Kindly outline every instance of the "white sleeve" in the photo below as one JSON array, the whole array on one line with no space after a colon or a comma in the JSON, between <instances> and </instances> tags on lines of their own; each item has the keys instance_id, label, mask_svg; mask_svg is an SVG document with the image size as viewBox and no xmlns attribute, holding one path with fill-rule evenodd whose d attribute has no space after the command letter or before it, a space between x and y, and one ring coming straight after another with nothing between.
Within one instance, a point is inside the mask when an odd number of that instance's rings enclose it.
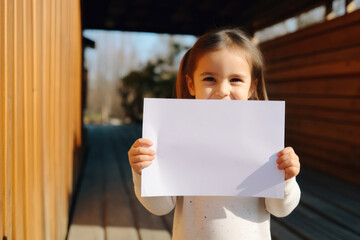
<instances>
[{"instance_id":1,"label":"white sleeve","mask_svg":"<svg viewBox=\"0 0 360 240\"><path fill-rule=\"evenodd\" d=\"M134 186L134 188L136 196L143 206L149 211L154 214L159 216L164 215L169 213L174 209L176 202L176 197L172 196L156 197L142 197L141 194L141 176L133 171L132 171Z\"/></svg>"},{"instance_id":2,"label":"white sleeve","mask_svg":"<svg viewBox=\"0 0 360 240\"><path fill-rule=\"evenodd\" d=\"M284 217L290 214L296 207L300 201L300 197L301 193L295 177L294 177L285 181L284 199L266 198L265 201L266 208L268 212L277 217Z\"/></svg>"}]
</instances>

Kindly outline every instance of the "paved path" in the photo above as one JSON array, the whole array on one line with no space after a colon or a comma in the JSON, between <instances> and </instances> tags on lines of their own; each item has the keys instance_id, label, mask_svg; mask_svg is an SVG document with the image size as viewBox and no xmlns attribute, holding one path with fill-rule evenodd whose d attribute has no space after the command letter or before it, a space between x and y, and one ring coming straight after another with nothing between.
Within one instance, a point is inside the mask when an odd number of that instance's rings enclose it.
<instances>
[{"instance_id":1,"label":"paved path","mask_svg":"<svg viewBox=\"0 0 360 240\"><path fill-rule=\"evenodd\" d=\"M136 126L87 126L86 157L84 172L78 193L73 216L68 235L68 240L111 240L115 239L134 240L145 240L149 239L160 240L171 239L172 217L174 213L161 217L155 216L146 211L137 200L134 194L130 168L127 157L127 152L134 140L141 136L141 128ZM279 219L273 217L271 224L272 236L274 240L291 239L322 239L326 240L337 239L360 239L360 187L340 181L310 169L303 168L298 180L302 193L301 203L289 217Z\"/></svg>"}]
</instances>

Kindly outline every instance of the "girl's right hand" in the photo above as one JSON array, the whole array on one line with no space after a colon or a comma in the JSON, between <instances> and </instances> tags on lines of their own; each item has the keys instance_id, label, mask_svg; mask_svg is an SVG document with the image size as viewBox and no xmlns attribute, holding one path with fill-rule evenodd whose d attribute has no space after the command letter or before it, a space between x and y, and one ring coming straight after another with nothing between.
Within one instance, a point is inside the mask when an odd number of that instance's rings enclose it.
<instances>
[{"instance_id":1,"label":"girl's right hand","mask_svg":"<svg viewBox=\"0 0 360 240\"><path fill-rule=\"evenodd\" d=\"M151 149L147 148L149 147L153 145L153 144L150 140L142 138L138 138L134 143L128 152L129 161L132 168L134 172L138 173L136 174L141 174L142 169L151 165L155 157L155 151Z\"/></svg>"}]
</instances>

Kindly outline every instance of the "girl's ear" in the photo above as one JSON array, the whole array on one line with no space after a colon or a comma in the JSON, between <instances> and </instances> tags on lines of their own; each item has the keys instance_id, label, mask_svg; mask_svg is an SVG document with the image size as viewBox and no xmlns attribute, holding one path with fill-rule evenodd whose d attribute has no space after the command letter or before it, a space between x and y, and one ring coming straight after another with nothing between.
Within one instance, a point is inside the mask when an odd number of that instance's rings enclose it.
<instances>
[{"instance_id":1,"label":"girl's ear","mask_svg":"<svg viewBox=\"0 0 360 240\"><path fill-rule=\"evenodd\" d=\"M186 83L187 81L188 90L191 96L195 96L195 90L194 83L192 79L193 78L190 78L187 74L186 76Z\"/></svg>"},{"instance_id":2,"label":"girl's ear","mask_svg":"<svg viewBox=\"0 0 360 240\"><path fill-rule=\"evenodd\" d=\"M248 95L248 99L251 99L254 95L256 92L255 92L257 88L258 80L259 79L255 79L255 80L251 82L251 84Z\"/></svg>"}]
</instances>

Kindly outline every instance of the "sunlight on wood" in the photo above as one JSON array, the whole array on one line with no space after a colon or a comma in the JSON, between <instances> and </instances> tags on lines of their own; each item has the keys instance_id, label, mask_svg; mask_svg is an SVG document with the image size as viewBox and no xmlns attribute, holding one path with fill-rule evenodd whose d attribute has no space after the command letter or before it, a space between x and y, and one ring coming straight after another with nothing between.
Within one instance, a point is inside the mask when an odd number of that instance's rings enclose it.
<instances>
[{"instance_id":1,"label":"sunlight on wood","mask_svg":"<svg viewBox=\"0 0 360 240\"><path fill-rule=\"evenodd\" d=\"M106 239L109 240L123 239L132 240L138 240L139 238L139 236L135 228L131 227L117 227L110 226L106 227Z\"/></svg>"},{"instance_id":2,"label":"sunlight on wood","mask_svg":"<svg viewBox=\"0 0 360 240\"><path fill-rule=\"evenodd\" d=\"M105 239L105 235L103 227L99 226L76 225L72 225L69 231L68 240L103 240Z\"/></svg>"},{"instance_id":3,"label":"sunlight on wood","mask_svg":"<svg viewBox=\"0 0 360 240\"><path fill-rule=\"evenodd\" d=\"M161 230L147 229L140 229L140 235L142 240L171 240L171 238L170 233L165 230Z\"/></svg>"}]
</instances>

